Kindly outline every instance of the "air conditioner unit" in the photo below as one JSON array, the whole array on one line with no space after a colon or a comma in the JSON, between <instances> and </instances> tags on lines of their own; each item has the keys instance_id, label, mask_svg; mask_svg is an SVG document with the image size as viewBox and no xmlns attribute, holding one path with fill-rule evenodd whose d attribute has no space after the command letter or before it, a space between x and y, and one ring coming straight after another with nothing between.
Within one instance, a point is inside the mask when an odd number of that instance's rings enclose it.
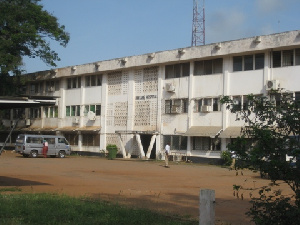
<instances>
[{"instance_id":1,"label":"air conditioner unit","mask_svg":"<svg viewBox=\"0 0 300 225\"><path fill-rule=\"evenodd\" d=\"M235 105L239 105L240 103L240 101L238 100L233 100L233 104Z\"/></svg>"},{"instance_id":2,"label":"air conditioner unit","mask_svg":"<svg viewBox=\"0 0 300 225\"><path fill-rule=\"evenodd\" d=\"M95 113L93 111L89 111L87 115L88 119L91 120L95 120L96 118Z\"/></svg>"},{"instance_id":3,"label":"air conditioner unit","mask_svg":"<svg viewBox=\"0 0 300 225\"><path fill-rule=\"evenodd\" d=\"M181 107L177 105L173 105L171 108L171 113L180 113L181 110L180 109Z\"/></svg>"},{"instance_id":4,"label":"air conditioner unit","mask_svg":"<svg viewBox=\"0 0 300 225\"><path fill-rule=\"evenodd\" d=\"M48 92L54 92L54 86L53 88L52 86L48 88Z\"/></svg>"},{"instance_id":5,"label":"air conditioner unit","mask_svg":"<svg viewBox=\"0 0 300 225\"><path fill-rule=\"evenodd\" d=\"M166 87L165 85L166 89L166 91L169 92L175 92L175 86L174 85L170 83L166 83Z\"/></svg>"},{"instance_id":6,"label":"air conditioner unit","mask_svg":"<svg viewBox=\"0 0 300 225\"><path fill-rule=\"evenodd\" d=\"M266 90L273 90L271 89L276 90L280 87L279 81L277 80L268 80L266 86Z\"/></svg>"},{"instance_id":7,"label":"air conditioner unit","mask_svg":"<svg viewBox=\"0 0 300 225\"><path fill-rule=\"evenodd\" d=\"M257 44L261 42L261 37L260 36L256 36L254 40L255 43Z\"/></svg>"},{"instance_id":8,"label":"air conditioner unit","mask_svg":"<svg viewBox=\"0 0 300 225\"><path fill-rule=\"evenodd\" d=\"M73 121L74 124L79 124L79 118L74 118Z\"/></svg>"},{"instance_id":9,"label":"air conditioner unit","mask_svg":"<svg viewBox=\"0 0 300 225\"><path fill-rule=\"evenodd\" d=\"M204 106L201 106L201 112L210 112L211 110L211 106L206 105L202 105Z\"/></svg>"},{"instance_id":10,"label":"air conditioner unit","mask_svg":"<svg viewBox=\"0 0 300 225\"><path fill-rule=\"evenodd\" d=\"M221 43L217 43L215 46L215 49L220 50L221 48Z\"/></svg>"}]
</instances>

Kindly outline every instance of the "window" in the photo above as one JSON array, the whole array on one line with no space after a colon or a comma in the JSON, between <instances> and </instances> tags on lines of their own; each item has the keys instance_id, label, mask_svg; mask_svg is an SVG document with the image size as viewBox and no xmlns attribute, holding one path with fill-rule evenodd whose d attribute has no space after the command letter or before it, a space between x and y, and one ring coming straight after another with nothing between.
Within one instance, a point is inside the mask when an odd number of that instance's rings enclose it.
<instances>
[{"instance_id":1,"label":"window","mask_svg":"<svg viewBox=\"0 0 300 225\"><path fill-rule=\"evenodd\" d=\"M262 69L264 68L264 54L255 54L255 70Z\"/></svg>"},{"instance_id":2,"label":"window","mask_svg":"<svg viewBox=\"0 0 300 225\"><path fill-rule=\"evenodd\" d=\"M282 51L282 65L283 67L288 66L293 66L294 62L293 64L293 50L284 50L286 51Z\"/></svg>"},{"instance_id":3,"label":"window","mask_svg":"<svg viewBox=\"0 0 300 225\"><path fill-rule=\"evenodd\" d=\"M233 57L233 71L242 71L242 62L243 60L242 56L235 56L237 57Z\"/></svg>"},{"instance_id":4,"label":"window","mask_svg":"<svg viewBox=\"0 0 300 225\"><path fill-rule=\"evenodd\" d=\"M220 111L220 103L219 98L205 98L201 99L196 99L195 102L194 108L194 112L207 112L216 111Z\"/></svg>"},{"instance_id":5,"label":"window","mask_svg":"<svg viewBox=\"0 0 300 225\"><path fill-rule=\"evenodd\" d=\"M185 113L189 112L188 111L188 99L174 99L170 100L165 100L165 113L168 114Z\"/></svg>"},{"instance_id":6,"label":"window","mask_svg":"<svg viewBox=\"0 0 300 225\"><path fill-rule=\"evenodd\" d=\"M193 150L211 150L211 138L209 137L193 137L192 140L193 146Z\"/></svg>"},{"instance_id":7,"label":"window","mask_svg":"<svg viewBox=\"0 0 300 225\"><path fill-rule=\"evenodd\" d=\"M243 110L247 110L248 108L248 104L249 106L248 102L248 98L245 94L245 97L244 95L242 101L243 99Z\"/></svg>"},{"instance_id":8,"label":"window","mask_svg":"<svg viewBox=\"0 0 300 225\"><path fill-rule=\"evenodd\" d=\"M52 92L56 90L59 90L59 81L47 81L46 84L46 92Z\"/></svg>"},{"instance_id":9,"label":"window","mask_svg":"<svg viewBox=\"0 0 300 225\"><path fill-rule=\"evenodd\" d=\"M85 146L100 146L100 136L99 134L89 133L83 133L82 136L82 145Z\"/></svg>"},{"instance_id":10,"label":"window","mask_svg":"<svg viewBox=\"0 0 300 225\"><path fill-rule=\"evenodd\" d=\"M253 55L247 55L245 56L244 57L244 69L245 71L252 70L253 70Z\"/></svg>"},{"instance_id":11,"label":"window","mask_svg":"<svg viewBox=\"0 0 300 225\"><path fill-rule=\"evenodd\" d=\"M300 92L295 92L295 103L298 107L299 109L300 105Z\"/></svg>"},{"instance_id":12,"label":"window","mask_svg":"<svg viewBox=\"0 0 300 225\"><path fill-rule=\"evenodd\" d=\"M18 108L20 109L16 108L14 109L13 110L13 119L15 119L24 118L25 116L25 109L23 108Z\"/></svg>"},{"instance_id":13,"label":"window","mask_svg":"<svg viewBox=\"0 0 300 225\"><path fill-rule=\"evenodd\" d=\"M273 55L273 68L281 67L281 51L274 51L272 55Z\"/></svg>"},{"instance_id":14,"label":"window","mask_svg":"<svg viewBox=\"0 0 300 225\"><path fill-rule=\"evenodd\" d=\"M239 71L246 71L262 69L264 68L264 54L257 54L253 55L237 56L233 57L233 70L234 72Z\"/></svg>"},{"instance_id":15,"label":"window","mask_svg":"<svg viewBox=\"0 0 300 225\"><path fill-rule=\"evenodd\" d=\"M284 67L289 66L300 65L300 49L298 47L297 49L278 51L273 51L272 54L272 63L273 68Z\"/></svg>"},{"instance_id":16,"label":"window","mask_svg":"<svg viewBox=\"0 0 300 225\"><path fill-rule=\"evenodd\" d=\"M44 107L44 112L45 118L57 118L58 116L58 107L56 106L53 106L49 107Z\"/></svg>"},{"instance_id":17,"label":"window","mask_svg":"<svg viewBox=\"0 0 300 225\"><path fill-rule=\"evenodd\" d=\"M242 109L242 105L241 100L242 102L241 96L233 96L232 101L233 99L233 104L234 110L239 111Z\"/></svg>"},{"instance_id":18,"label":"window","mask_svg":"<svg viewBox=\"0 0 300 225\"><path fill-rule=\"evenodd\" d=\"M66 106L66 114L67 118L69 116L80 116L80 106L78 105L75 105L71 106Z\"/></svg>"},{"instance_id":19,"label":"window","mask_svg":"<svg viewBox=\"0 0 300 225\"><path fill-rule=\"evenodd\" d=\"M295 49L295 65L300 65L300 47L299 49Z\"/></svg>"},{"instance_id":20,"label":"window","mask_svg":"<svg viewBox=\"0 0 300 225\"><path fill-rule=\"evenodd\" d=\"M191 75L190 74L190 64L189 62L187 63L183 63L179 64L169 65L165 66L165 77L166 79L171 78L177 78L187 76Z\"/></svg>"},{"instance_id":21,"label":"window","mask_svg":"<svg viewBox=\"0 0 300 225\"><path fill-rule=\"evenodd\" d=\"M168 142L170 145L171 150L187 150L187 138L186 136L172 135L165 135L163 136L164 140L164 147Z\"/></svg>"},{"instance_id":22,"label":"window","mask_svg":"<svg viewBox=\"0 0 300 225\"><path fill-rule=\"evenodd\" d=\"M39 93L40 89L40 83L34 83L30 85L30 94L34 94L32 95Z\"/></svg>"},{"instance_id":23,"label":"window","mask_svg":"<svg viewBox=\"0 0 300 225\"><path fill-rule=\"evenodd\" d=\"M213 139L209 137L193 137L192 140L193 150L199 150L206 151L217 150L217 151L221 150L221 141L220 143L219 139Z\"/></svg>"},{"instance_id":24,"label":"window","mask_svg":"<svg viewBox=\"0 0 300 225\"><path fill-rule=\"evenodd\" d=\"M64 135L67 140L70 144L71 145L78 145L78 134L74 133L64 133Z\"/></svg>"},{"instance_id":25,"label":"window","mask_svg":"<svg viewBox=\"0 0 300 225\"><path fill-rule=\"evenodd\" d=\"M209 75L218 73L222 73L223 71L223 60L222 58L219 58L211 60L195 61L194 66L194 75Z\"/></svg>"},{"instance_id":26,"label":"window","mask_svg":"<svg viewBox=\"0 0 300 225\"><path fill-rule=\"evenodd\" d=\"M101 114L101 105L85 105L84 108L84 114L86 117L89 111L90 111L94 112L96 116L100 116Z\"/></svg>"},{"instance_id":27,"label":"window","mask_svg":"<svg viewBox=\"0 0 300 225\"><path fill-rule=\"evenodd\" d=\"M41 108L30 108L29 114L30 113L29 117L32 119L37 118L41 118Z\"/></svg>"},{"instance_id":28,"label":"window","mask_svg":"<svg viewBox=\"0 0 300 225\"><path fill-rule=\"evenodd\" d=\"M81 77L77 77L73 78L68 78L67 81L67 89L81 88Z\"/></svg>"},{"instance_id":29,"label":"window","mask_svg":"<svg viewBox=\"0 0 300 225\"><path fill-rule=\"evenodd\" d=\"M101 86L102 84L102 75L89 75L91 76L86 76L85 79L85 85L86 87L95 86Z\"/></svg>"}]
</instances>

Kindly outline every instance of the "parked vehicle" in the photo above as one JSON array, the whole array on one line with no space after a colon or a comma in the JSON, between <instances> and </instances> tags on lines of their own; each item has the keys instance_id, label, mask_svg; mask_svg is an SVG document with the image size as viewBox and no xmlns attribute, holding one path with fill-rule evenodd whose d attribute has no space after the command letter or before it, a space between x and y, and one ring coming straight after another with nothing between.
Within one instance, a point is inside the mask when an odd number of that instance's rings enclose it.
<instances>
[{"instance_id":1,"label":"parked vehicle","mask_svg":"<svg viewBox=\"0 0 300 225\"><path fill-rule=\"evenodd\" d=\"M48 142L48 149L47 156L54 157L64 158L66 155L70 155L71 151L71 148L68 142L65 138L64 136L48 135L25 134L22 134L17 137L16 141L15 148L16 153L23 155L23 157L30 157L35 158L43 154L43 144L44 140Z\"/></svg>"}]
</instances>

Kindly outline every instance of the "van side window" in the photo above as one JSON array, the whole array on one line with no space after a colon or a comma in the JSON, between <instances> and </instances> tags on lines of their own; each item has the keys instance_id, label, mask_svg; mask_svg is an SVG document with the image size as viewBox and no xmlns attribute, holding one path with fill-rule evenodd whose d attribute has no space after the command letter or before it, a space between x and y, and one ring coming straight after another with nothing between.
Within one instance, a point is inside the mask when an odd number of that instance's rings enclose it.
<instances>
[{"instance_id":1,"label":"van side window","mask_svg":"<svg viewBox=\"0 0 300 225\"><path fill-rule=\"evenodd\" d=\"M45 139L48 143L49 144L55 144L55 138L45 138Z\"/></svg>"},{"instance_id":2,"label":"van side window","mask_svg":"<svg viewBox=\"0 0 300 225\"><path fill-rule=\"evenodd\" d=\"M27 141L25 142L30 143L40 144L44 141L43 140L42 138L31 137L27 137Z\"/></svg>"}]
</instances>

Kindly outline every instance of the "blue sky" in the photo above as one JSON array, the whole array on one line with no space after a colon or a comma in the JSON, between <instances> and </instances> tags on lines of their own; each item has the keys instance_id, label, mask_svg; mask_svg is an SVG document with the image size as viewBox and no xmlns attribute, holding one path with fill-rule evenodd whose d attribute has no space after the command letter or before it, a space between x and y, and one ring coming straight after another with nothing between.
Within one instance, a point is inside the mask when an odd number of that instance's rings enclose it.
<instances>
[{"instance_id":1,"label":"blue sky","mask_svg":"<svg viewBox=\"0 0 300 225\"><path fill-rule=\"evenodd\" d=\"M193 0L42 0L41 3L46 10L58 18L60 24L65 25L66 29L70 34L71 38L68 45L65 49L54 42L50 45L59 55L62 60L56 63L58 68L129 56L144 54L152 52L188 47L191 45L192 16ZM206 44L268 34L300 29L300 0L205 0L206 30ZM52 69L38 59L24 58L24 68L28 73Z\"/></svg>"}]
</instances>

